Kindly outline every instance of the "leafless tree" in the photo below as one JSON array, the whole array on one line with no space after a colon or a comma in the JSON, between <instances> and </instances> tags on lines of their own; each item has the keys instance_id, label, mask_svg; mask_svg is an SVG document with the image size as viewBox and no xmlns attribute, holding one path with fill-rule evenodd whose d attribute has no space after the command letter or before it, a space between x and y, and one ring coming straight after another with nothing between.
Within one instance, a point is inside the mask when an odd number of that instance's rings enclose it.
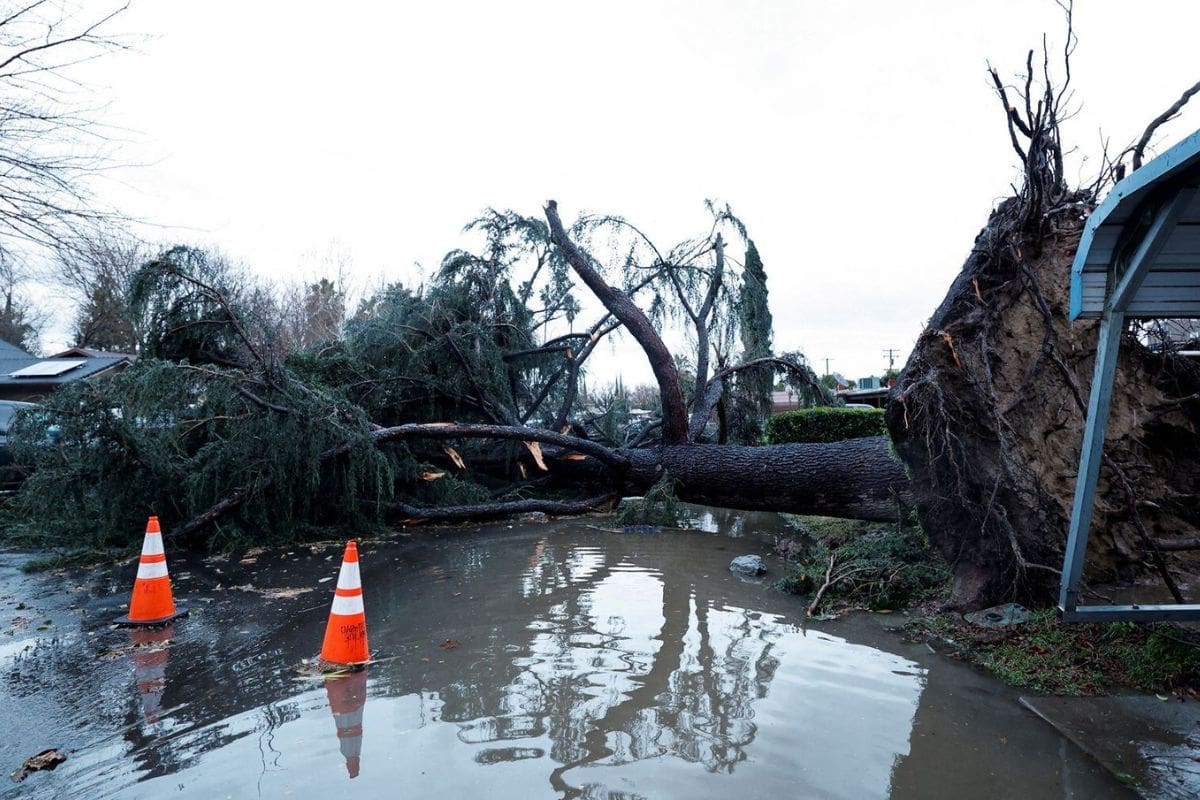
<instances>
[{"instance_id":1,"label":"leafless tree","mask_svg":"<svg viewBox=\"0 0 1200 800\"><path fill-rule=\"evenodd\" d=\"M29 278L24 265L10 252L0 248L0 339L34 353L39 351L41 334L47 321L45 314L39 313L25 290Z\"/></svg>"},{"instance_id":2,"label":"leafless tree","mask_svg":"<svg viewBox=\"0 0 1200 800\"><path fill-rule=\"evenodd\" d=\"M137 346L136 332L127 312L126 296L133 273L154 254L151 246L117 228L94 230L75 238L69 246L57 248L56 255L45 277L47 282L62 288L76 307L72 335L76 346L133 353Z\"/></svg>"},{"instance_id":3,"label":"leafless tree","mask_svg":"<svg viewBox=\"0 0 1200 800\"><path fill-rule=\"evenodd\" d=\"M71 243L78 232L115 216L97 204L91 188L92 179L112 165L106 157L111 141L96 120L100 106L82 81L81 67L110 51L127 48L127 42L110 31L113 21L129 4L113 4L102 10L71 0L26 0L0 9L0 241L13 249L18 241L61 247Z\"/></svg>"}]
</instances>

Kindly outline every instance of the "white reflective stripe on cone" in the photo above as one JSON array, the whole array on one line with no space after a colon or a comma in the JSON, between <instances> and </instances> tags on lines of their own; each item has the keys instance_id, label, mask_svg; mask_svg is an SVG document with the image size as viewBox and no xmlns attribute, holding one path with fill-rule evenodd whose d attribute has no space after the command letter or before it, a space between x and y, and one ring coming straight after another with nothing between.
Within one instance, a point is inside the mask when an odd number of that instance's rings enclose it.
<instances>
[{"instance_id":1,"label":"white reflective stripe on cone","mask_svg":"<svg viewBox=\"0 0 1200 800\"><path fill-rule=\"evenodd\" d=\"M157 561L155 562L139 562L139 566L137 574L137 579L148 579L168 577L168 569L165 561Z\"/></svg>"},{"instance_id":2,"label":"white reflective stripe on cone","mask_svg":"<svg viewBox=\"0 0 1200 800\"><path fill-rule=\"evenodd\" d=\"M348 712L341 714L334 714L335 724L338 729L338 734L342 735L343 729L355 727L361 727L363 719L363 708L360 708L356 711Z\"/></svg>"},{"instance_id":3,"label":"white reflective stripe on cone","mask_svg":"<svg viewBox=\"0 0 1200 800\"><path fill-rule=\"evenodd\" d=\"M135 677L139 683L156 683L165 681L166 661L149 667L141 668L135 668Z\"/></svg>"},{"instance_id":4,"label":"white reflective stripe on cone","mask_svg":"<svg viewBox=\"0 0 1200 800\"><path fill-rule=\"evenodd\" d=\"M338 577L337 588L342 589L356 589L361 588L361 582L358 561L353 562L343 561Z\"/></svg>"},{"instance_id":5,"label":"white reflective stripe on cone","mask_svg":"<svg viewBox=\"0 0 1200 800\"><path fill-rule=\"evenodd\" d=\"M162 537L160 533L149 533L145 535L142 553L144 555L156 555L165 553Z\"/></svg>"},{"instance_id":6,"label":"white reflective stripe on cone","mask_svg":"<svg viewBox=\"0 0 1200 800\"><path fill-rule=\"evenodd\" d=\"M331 615L349 616L352 615L364 614L365 612L362 595L348 596L335 595L331 609Z\"/></svg>"}]
</instances>

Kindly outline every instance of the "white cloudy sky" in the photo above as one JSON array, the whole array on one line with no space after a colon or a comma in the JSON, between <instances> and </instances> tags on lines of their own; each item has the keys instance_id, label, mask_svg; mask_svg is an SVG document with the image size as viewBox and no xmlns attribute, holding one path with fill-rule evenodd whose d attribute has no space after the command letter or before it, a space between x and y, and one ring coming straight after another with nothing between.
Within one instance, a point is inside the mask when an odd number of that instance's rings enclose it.
<instances>
[{"instance_id":1,"label":"white cloudy sky","mask_svg":"<svg viewBox=\"0 0 1200 800\"><path fill-rule=\"evenodd\" d=\"M461 225L488 205L538 213L544 199L555 197L568 218L583 210L621 213L667 244L703 229L706 196L728 201L749 226L767 265L777 348L801 350L851 377L882 371L884 347L908 350L961 264L988 212L1017 174L1000 110L985 73L986 59L1013 75L1045 31L1056 49L1063 41L1062 13L1051 0L859 2L770 1L338 3L227 0L136 1L116 28L151 36L138 49L89 67L89 77L111 102L104 118L128 131L120 157L138 164L102 190L129 213L160 225L156 236L212 245L278 280L303 273L333 242L350 255L359 280L412 277L460 241ZM1065 131L1069 142L1095 161L1102 132L1123 146L1200 75L1195 2L1084 0L1076 11L1075 97L1081 110ZM600 374L623 370L630 382L649 379L648 369L627 344L599 354ZM1165 131L1167 145L1200 124L1200 106ZM1077 157L1074 170L1089 177L1093 169Z\"/></svg>"}]
</instances>

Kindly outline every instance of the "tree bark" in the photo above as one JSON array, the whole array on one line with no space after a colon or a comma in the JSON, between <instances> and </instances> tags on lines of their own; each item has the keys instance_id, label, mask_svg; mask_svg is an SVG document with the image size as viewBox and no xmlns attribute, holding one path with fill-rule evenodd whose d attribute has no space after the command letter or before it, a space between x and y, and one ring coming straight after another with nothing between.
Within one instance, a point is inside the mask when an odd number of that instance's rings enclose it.
<instances>
[{"instance_id":1,"label":"tree bark","mask_svg":"<svg viewBox=\"0 0 1200 800\"><path fill-rule=\"evenodd\" d=\"M666 442L681 445L687 441L687 416L679 376L671 353L648 318L624 293L606 283L602 276L590 265L587 258L569 238L558 214L556 201L552 200L546 204L545 212L549 225L552 239L572 268L587 286L639 344L647 356L660 389L663 417L663 435Z\"/></svg>"},{"instance_id":2,"label":"tree bark","mask_svg":"<svg viewBox=\"0 0 1200 800\"><path fill-rule=\"evenodd\" d=\"M624 451L630 462L623 489L632 493L644 492L667 472L677 482L676 495L688 502L746 510L762 510L894 522L898 514L912 507L905 467L889 454L886 436L824 444L790 444L758 447L730 445L687 445Z\"/></svg>"},{"instance_id":3,"label":"tree bark","mask_svg":"<svg viewBox=\"0 0 1200 800\"><path fill-rule=\"evenodd\" d=\"M434 521L478 520L524 513L541 513L559 515L570 515L602 510L617 499L615 495L607 494L579 501L567 502L538 499L532 499L461 506L421 507L399 502L379 504L383 510L415 519Z\"/></svg>"}]
</instances>

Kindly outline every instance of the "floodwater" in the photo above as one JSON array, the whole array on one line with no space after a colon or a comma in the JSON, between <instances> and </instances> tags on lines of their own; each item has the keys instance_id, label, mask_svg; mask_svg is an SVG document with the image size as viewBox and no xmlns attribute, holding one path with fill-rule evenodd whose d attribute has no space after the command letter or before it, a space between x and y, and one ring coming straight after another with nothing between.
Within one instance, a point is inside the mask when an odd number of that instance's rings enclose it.
<instances>
[{"instance_id":1,"label":"floodwater","mask_svg":"<svg viewBox=\"0 0 1200 800\"><path fill-rule=\"evenodd\" d=\"M773 515L713 511L698 513L708 531L623 534L596 529L608 520L590 519L424 531L360 547L370 645L380 660L366 671L329 681L302 678L291 669L319 649L340 557L338 544L212 562L169 556L178 599L194 612L163 630L134 632L109 626L128 597L134 566L81 574L25 576L14 571L15 556L0 557L0 643L0 769L7 774L33 753L56 746L69 756L54 772L36 772L17 785L0 776L0 795L35 798L690 798L1114 798L1130 796L1108 773L1016 702L1015 694L979 672L902 639L894 630L902 615L864 614L802 626L805 601L770 588L786 566L770 552L781 522ZM726 571L731 557L747 553L763 554L771 572L762 580L741 580Z\"/></svg>"}]
</instances>

